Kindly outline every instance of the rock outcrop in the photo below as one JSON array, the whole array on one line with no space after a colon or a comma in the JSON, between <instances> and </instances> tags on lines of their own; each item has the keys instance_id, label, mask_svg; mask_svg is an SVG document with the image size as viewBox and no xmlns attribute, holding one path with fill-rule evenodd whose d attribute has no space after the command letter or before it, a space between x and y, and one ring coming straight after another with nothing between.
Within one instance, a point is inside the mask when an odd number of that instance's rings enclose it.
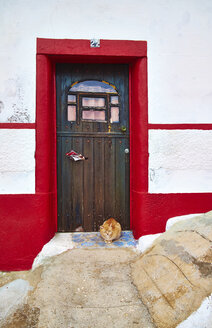
<instances>
[{"instance_id":1,"label":"rock outcrop","mask_svg":"<svg viewBox=\"0 0 212 328\"><path fill-rule=\"evenodd\" d=\"M132 265L132 272L133 280L140 294L141 299L148 308L155 325L159 328L174 328L198 308L205 297L209 296L212 292L212 212L207 213L175 224L168 231L164 233L153 243L152 247L140 256Z\"/></svg>"}]
</instances>

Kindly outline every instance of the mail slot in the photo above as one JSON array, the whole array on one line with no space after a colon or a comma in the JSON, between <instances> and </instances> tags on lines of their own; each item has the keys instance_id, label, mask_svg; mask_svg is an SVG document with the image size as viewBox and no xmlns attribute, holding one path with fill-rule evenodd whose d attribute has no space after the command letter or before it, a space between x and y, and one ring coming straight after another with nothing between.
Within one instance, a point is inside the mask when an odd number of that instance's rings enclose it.
<instances>
[{"instance_id":1,"label":"mail slot","mask_svg":"<svg viewBox=\"0 0 212 328\"><path fill-rule=\"evenodd\" d=\"M75 161L81 161L86 160L89 158L82 155L83 154L78 153L73 150L70 150L72 151L66 153L66 157L67 157L72 160Z\"/></svg>"}]
</instances>

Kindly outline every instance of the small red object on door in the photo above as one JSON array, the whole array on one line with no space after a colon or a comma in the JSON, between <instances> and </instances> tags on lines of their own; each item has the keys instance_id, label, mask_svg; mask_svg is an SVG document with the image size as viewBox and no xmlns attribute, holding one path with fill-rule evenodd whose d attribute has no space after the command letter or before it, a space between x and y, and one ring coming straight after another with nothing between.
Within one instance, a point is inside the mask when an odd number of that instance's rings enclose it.
<instances>
[{"instance_id":1,"label":"small red object on door","mask_svg":"<svg viewBox=\"0 0 212 328\"><path fill-rule=\"evenodd\" d=\"M71 150L71 151L66 153L66 156L72 160L76 161L85 160L85 157L81 154L74 152L76 151Z\"/></svg>"}]
</instances>

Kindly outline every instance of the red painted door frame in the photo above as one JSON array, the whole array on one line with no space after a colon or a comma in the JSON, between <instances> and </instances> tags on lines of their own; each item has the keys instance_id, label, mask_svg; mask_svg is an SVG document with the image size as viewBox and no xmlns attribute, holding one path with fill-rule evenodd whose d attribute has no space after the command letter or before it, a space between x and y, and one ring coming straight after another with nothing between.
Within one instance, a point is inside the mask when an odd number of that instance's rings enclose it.
<instances>
[{"instance_id":1,"label":"red painted door frame","mask_svg":"<svg viewBox=\"0 0 212 328\"><path fill-rule=\"evenodd\" d=\"M147 67L147 45L146 41L139 41L101 40L101 44L100 48L90 48L90 40L69 40L37 39L37 86L36 93L37 97L36 110L36 193L49 193L49 203L51 210L54 214L51 220L51 228L55 227L57 220L56 198L57 200L56 171L56 128L55 63L60 62L83 63L116 63L129 64L129 78L130 144L130 216L131 228L136 239L142 235L155 233L164 231L167 219L174 216L195 213L201 213L211 210L212 198L212 193L182 193L152 194L148 193L148 129L212 129L212 124L171 124L173 125L162 124L156 125L148 123Z\"/></svg>"},{"instance_id":2,"label":"red painted door frame","mask_svg":"<svg viewBox=\"0 0 212 328\"><path fill-rule=\"evenodd\" d=\"M36 99L36 192L41 193L51 193L55 196L51 198L55 203L50 205L54 208L54 222L56 225L57 219L56 196L57 192L56 177L56 120L55 65L56 62L85 63L116 63L129 64L129 68L130 72L129 77L130 86L129 90L130 116L130 197L131 219L131 228L136 234L136 222L140 219L134 209L133 203L138 193L148 191L148 133L147 128L148 124L147 91L147 45L146 41L135 41L101 40L100 48L90 48L90 40L63 40L37 39L37 73L36 82L37 86Z\"/></svg>"}]
</instances>

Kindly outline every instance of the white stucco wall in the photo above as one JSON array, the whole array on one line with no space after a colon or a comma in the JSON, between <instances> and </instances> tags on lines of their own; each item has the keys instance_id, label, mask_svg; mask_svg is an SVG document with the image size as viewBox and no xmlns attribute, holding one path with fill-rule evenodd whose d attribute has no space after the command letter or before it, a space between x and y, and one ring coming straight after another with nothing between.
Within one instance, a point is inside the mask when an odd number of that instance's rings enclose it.
<instances>
[{"instance_id":1,"label":"white stucco wall","mask_svg":"<svg viewBox=\"0 0 212 328\"><path fill-rule=\"evenodd\" d=\"M142 40L148 40L148 69L149 123L212 123L212 44L211 40L212 30L212 0L115 0L89 0L57 0L0 0L0 20L1 24L0 43L0 122L35 122L35 69L36 37L53 38L86 38ZM180 169L176 166L171 168L171 183L165 162L161 169L157 169L157 178L150 183L150 192L173 192L181 188L182 184L175 185L177 175L182 169L181 165L184 154L188 154L185 148L186 141L179 140L179 158L175 161L180 164ZM185 182L181 192L200 191L212 191L211 177L207 169L203 169L193 184ZM192 180L195 173L193 167L186 165L186 178ZM195 138L199 139L199 131L187 131L184 138ZM155 142L151 136L150 141L150 167L156 154L151 154ZM164 148L172 150L172 138L165 141L162 133L161 142L165 142ZM11 191L7 181L8 175L2 188L6 193ZM205 155L206 163L210 160L209 150ZM209 140L205 139L205 148L210 147ZM20 154L18 160L21 164L23 160ZM20 174L17 170L17 176L22 179ZM33 141L30 146L35 147ZM191 157L195 154L191 151ZM22 147L20 142L18 148Z\"/></svg>"},{"instance_id":2,"label":"white stucco wall","mask_svg":"<svg viewBox=\"0 0 212 328\"><path fill-rule=\"evenodd\" d=\"M35 193L35 161L34 157L35 143L35 131L32 129L14 129L0 129L1 150L0 153L0 194L18 194Z\"/></svg>"},{"instance_id":3,"label":"white stucco wall","mask_svg":"<svg viewBox=\"0 0 212 328\"><path fill-rule=\"evenodd\" d=\"M210 192L212 189L211 182L212 184L212 131L202 130L150 130L149 133L149 188L150 192L160 192L164 193L168 192Z\"/></svg>"}]
</instances>

